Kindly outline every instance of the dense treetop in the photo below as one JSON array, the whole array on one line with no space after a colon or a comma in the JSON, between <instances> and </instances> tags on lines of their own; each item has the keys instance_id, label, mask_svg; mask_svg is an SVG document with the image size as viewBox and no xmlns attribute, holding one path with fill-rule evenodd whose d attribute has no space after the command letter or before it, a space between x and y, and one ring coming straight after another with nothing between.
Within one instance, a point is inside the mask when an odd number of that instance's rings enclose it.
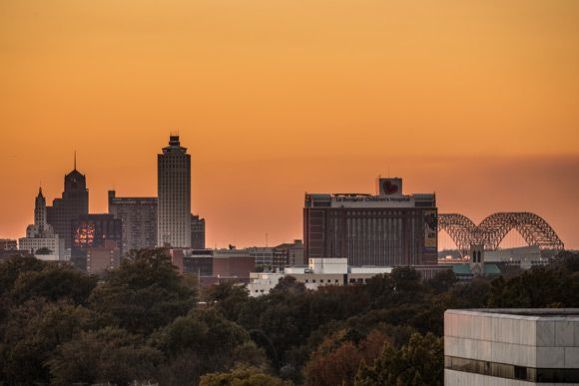
<instances>
[{"instance_id":1,"label":"dense treetop","mask_svg":"<svg viewBox=\"0 0 579 386\"><path fill-rule=\"evenodd\" d=\"M128 384L134 381L165 385L243 386L276 385L343 385L347 386L400 385L441 385L443 370L443 313L448 308L516 307L579 307L579 255L567 252L549 267L538 267L489 281L479 277L470 283L459 283L449 270L425 282L412 268L395 268L391 274L375 276L365 286L325 287L313 292L291 278L284 278L269 295L252 299L241 284L223 283L197 293L194 278L178 274L162 249L133 252L119 267L101 278L89 276L64 265L42 262L33 258L16 257L0 263L0 381L7 385L42 384L68 385L74 382Z\"/></svg>"}]
</instances>

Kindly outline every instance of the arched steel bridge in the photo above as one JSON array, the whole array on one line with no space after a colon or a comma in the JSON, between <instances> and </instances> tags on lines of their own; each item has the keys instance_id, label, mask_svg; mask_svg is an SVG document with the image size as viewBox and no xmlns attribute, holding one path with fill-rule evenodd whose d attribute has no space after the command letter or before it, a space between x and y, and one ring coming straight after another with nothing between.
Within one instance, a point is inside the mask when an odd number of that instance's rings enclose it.
<instances>
[{"instance_id":1,"label":"arched steel bridge","mask_svg":"<svg viewBox=\"0 0 579 386\"><path fill-rule=\"evenodd\" d=\"M470 249L471 245L479 245L484 246L485 250L496 250L503 239L513 229L517 231L529 246L537 246L542 250L562 251L565 246L551 226L542 217L530 212L498 212L487 217L478 225L462 214L438 214L438 231L446 231L464 257Z\"/></svg>"}]
</instances>

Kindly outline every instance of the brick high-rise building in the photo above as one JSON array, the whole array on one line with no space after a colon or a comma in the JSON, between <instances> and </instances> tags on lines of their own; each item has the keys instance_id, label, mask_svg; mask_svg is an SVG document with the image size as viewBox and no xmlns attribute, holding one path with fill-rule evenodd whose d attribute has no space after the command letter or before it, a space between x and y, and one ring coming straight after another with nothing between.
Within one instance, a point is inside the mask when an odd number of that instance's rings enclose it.
<instances>
[{"instance_id":1,"label":"brick high-rise building","mask_svg":"<svg viewBox=\"0 0 579 386\"><path fill-rule=\"evenodd\" d=\"M181 147L178 135L170 135L169 146L162 148L162 154L158 154L158 195L157 246L169 246L175 248L191 248L191 160L186 148Z\"/></svg>"},{"instance_id":2,"label":"brick high-rise building","mask_svg":"<svg viewBox=\"0 0 579 386\"><path fill-rule=\"evenodd\" d=\"M122 232L123 238L122 247L123 251L127 252L133 249L138 249L153 248L157 246L157 198L153 197L117 197L115 191L108 191L108 212L116 218L122 220Z\"/></svg>"},{"instance_id":3,"label":"brick high-rise building","mask_svg":"<svg viewBox=\"0 0 579 386\"><path fill-rule=\"evenodd\" d=\"M191 214L191 248L196 249L205 249L206 244L205 241L205 219L201 218L197 215Z\"/></svg>"},{"instance_id":4,"label":"brick high-rise building","mask_svg":"<svg viewBox=\"0 0 579 386\"><path fill-rule=\"evenodd\" d=\"M385 266L437 264L437 210L435 194L423 194L403 195L402 190L402 180L398 178L379 179L379 191L377 195L351 193L329 194L306 194L304 212L304 238L306 258L331 257L348 257L348 265L357 266L368 265Z\"/></svg>"}]
</instances>

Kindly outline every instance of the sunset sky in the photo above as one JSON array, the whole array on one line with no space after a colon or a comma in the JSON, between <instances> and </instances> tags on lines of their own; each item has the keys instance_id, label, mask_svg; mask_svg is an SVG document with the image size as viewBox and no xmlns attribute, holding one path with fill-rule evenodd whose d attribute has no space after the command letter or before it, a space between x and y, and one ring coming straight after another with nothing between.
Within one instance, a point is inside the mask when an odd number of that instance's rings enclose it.
<instances>
[{"instance_id":1,"label":"sunset sky","mask_svg":"<svg viewBox=\"0 0 579 386\"><path fill-rule=\"evenodd\" d=\"M156 196L156 155L167 142L169 133L176 129L192 156L192 206L207 222L207 246L263 245L268 232L270 245L302 237L303 192L372 192L378 174L404 177L406 192L436 192L440 212L460 212L477 221L496 211L531 211L543 216L555 229L568 248L579 248L579 0L234 0L0 0L0 237L20 238L33 220L34 198L41 182L49 203L63 191L63 176L72 168L73 152L77 150L79 170L87 175L91 212L106 212L107 189L115 188L120 196Z\"/></svg>"}]
</instances>

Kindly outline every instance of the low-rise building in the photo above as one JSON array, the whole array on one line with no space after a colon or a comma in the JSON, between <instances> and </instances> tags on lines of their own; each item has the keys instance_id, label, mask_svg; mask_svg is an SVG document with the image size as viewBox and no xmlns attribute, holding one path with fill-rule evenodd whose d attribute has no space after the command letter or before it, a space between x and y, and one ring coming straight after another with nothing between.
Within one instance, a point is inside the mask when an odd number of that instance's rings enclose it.
<instances>
[{"instance_id":1,"label":"low-rise building","mask_svg":"<svg viewBox=\"0 0 579 386\"><path fill-rule=\"evenodd\" d=\"M0 239L0 250L3 251L11 250L14 251L18 249L17 242L17 240L11 239Z\"/></svg>"},{"instance_id":2,"label":"low-rise building","mask_svg":"<svg viewBox=\"0 0 579 386\"><path fill-rule=\"evenodd\" d=\"M485 261L488 263L494 263L498 265L509 266L515 266L525 270L529 269L535 266L543 266L548 265L552 260L548 257L543 255L538 246L531 246L503 249L499 249L492 251L485 251Z\"/></svg>"},{"instance_id":3,"label":"low-rise building","mask_svg":"<svg viewBox=\"0 0 579 386\"><path fill-rule=\"evenodd\" d=\"M250 272L255 271L256 266L254 257L247 250L230 248L231 249L206 249L202 250L188 249L181 249L183 254L182 267L178 267L182 273L190 273L198 276L201 284L205 286L225 281L231 281L245 283L249 282L250 276Z\"/></svg>"},{"instance_id":4,"label":"low-rise building","mask_svg":"<svg viewBox=\"0 0 579 386\"><path fill-rule=\"evenodd\" d=\"M302 265L306 264L304 257L304 246L302 240L297 239L290 243L285 243L278 245L274 248L274 254L273 269L279 268L283 268L287 266L291 266Z\"/></svg>"},{"instance_id":5,"label":"low-rise building","mask_svg":"<svg viewBox=\"0 0 579 386\"><path fill-rule=\"evenodd\" d=\"M517 386L548 384L568 384L579 385L579 309L475 309L473 310L446 310L444 318L444 342L445 368L444 377L446 386L464 385L475 386L482 385Z\"/></svg>"},{"instance_id":6,"label":"low-rise building","mask_svg":"<svg viewBox=\"0 0 579 386\"><path fill-rule=\"evenodd\" d=\"M361 284L365 284L367 280L377 275L391 272L393 267L376 267L372 266L364 267L348 267L348 258L309 258L309 266L300 266L286 267L283 271L275 272L252 272L250 275L250 282L247 287L250 296L254 297L268 294L278 283L283 277L288 276L294 277L298 283L303 283L306 289L315 290L323 286L341 286Z\"/></svg>"}]
</instances>

